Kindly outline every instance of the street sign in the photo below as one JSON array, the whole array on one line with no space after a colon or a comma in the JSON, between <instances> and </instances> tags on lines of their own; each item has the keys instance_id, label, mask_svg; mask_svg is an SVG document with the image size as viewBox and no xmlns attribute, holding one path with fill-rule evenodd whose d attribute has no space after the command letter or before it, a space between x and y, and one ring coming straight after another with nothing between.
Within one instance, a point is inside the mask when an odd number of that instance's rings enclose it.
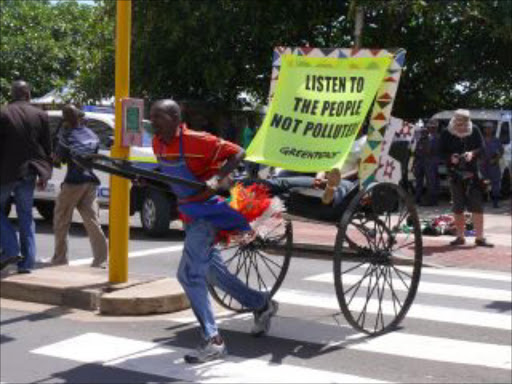
<instances>
[{"instance_id":1,"label":"street sign","mask_svg":"<svg viewBox=\"0 0 512 384\"><path fill-rule=\"evenodd\" d=\"M126 98L122 100L122 146L126 147L133 146L142 146L143 138L143 99Z\"/></svg>"}]
</instances>

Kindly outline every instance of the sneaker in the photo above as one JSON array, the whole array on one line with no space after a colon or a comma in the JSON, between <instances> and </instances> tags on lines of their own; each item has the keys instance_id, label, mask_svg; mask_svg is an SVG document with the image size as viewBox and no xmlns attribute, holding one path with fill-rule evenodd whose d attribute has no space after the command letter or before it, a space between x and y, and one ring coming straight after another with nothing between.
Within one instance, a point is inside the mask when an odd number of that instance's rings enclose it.
<instances>
[{"instance_id":1,"label":"sneaker","mask_svg":"<svg viewBox=\"0 0 512 384\"><path fill-rule=\"evenodd\" d=\"M465 243L465 239L460 237L457 237L457 238L449 243L451 246L455 246L464 245Z\"/></svg>"},{"instance_id":2,"label":"sneaker","mask_svg":"<svg viewBox=\"0 0 512 384\"><path fill-rule=\"evenodd\" d=\"M91 268L106 269L107 267L107 263L108 262L104 261L99 263L93 262L90 266Z\"/></svg>"},{"instance_id":3,"label":"sneaker","mask_svg":"<svg viewBox=\"0 0 512 384\"><path fill-rule=\"evenodd\" d=\"M270 328L271 322L272 317L277 313L278 309L278 304L275 300L270 300L266 306L262 310L254 312L254 324L251 333L253 336L258 337L263 336L267 334Z\"/></svg>"},{"instance_id":4,"label":"sneaker","mask_svg":"<svg viewBox=\"0 0 512 384\"><path fill-rule=\"evenodd\" d=\"M484 247L493 248L494 246L495 245L490 243L484 238L480 239L476 238L478 239L475 239L475 246Z\"/></svg>"},{"instance_id":5,"label":"sneaker","mask_svg":"<svg viewBox=\"0 0 512 384\"><path fill-rule=\"evenodd\" d=\"M23 256L15 256L11 257L4 257L0 259L0 270L2 270L8 266L8 265L17 263L23 260Z\"/></svg>"},{"instance_id":6,"label":"sneaker","mask_svg":"<svg viewBox=\"0 0 512 384\"><path fill-rule=\"evenodd\" d=\"M194 351L184 356L185 363L194 364L199 364L214 360L219 359L227 355L227 350L224 342L221 338L219 343L213 337L207 341L205 341Z\"/></svg>"}]
</instances>

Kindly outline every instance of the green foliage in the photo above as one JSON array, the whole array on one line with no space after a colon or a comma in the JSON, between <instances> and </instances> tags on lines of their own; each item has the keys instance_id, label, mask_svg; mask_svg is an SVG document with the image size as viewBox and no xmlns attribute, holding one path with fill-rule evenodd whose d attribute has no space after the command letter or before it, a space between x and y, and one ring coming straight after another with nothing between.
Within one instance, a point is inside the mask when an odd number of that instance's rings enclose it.
<instances>
[{"instance_id":1,"label":"green foliage","mask_svg":"<svg viewBox=\"0 0 512 384\"><path fill-rule=\"evenodd\" d=\"M306 1L300 0L245 1L225 0L212 1L162 0L157 2L134 1L132 83L133 92L150 98L169 97L210 99L232 104L240 90L251 91L264 103L268 92L272 51L275 46L347 47L353 44L353 20L356 5L363 6L365 11L365 26L363 32L363 47L402 48L407 49L406 64L394 110L394 115L406 118L424 117L442 109L462 107L475 108L498 108L511 106L510 85L512 81L512 1L488 1L466 0L449 1L399 0Z\"/></svg>"},{"instance_id":2,"label":"green foliage","mask_svg":"<svg viewBox=\"0 0 512 384\"><path fill-rule=\"evenodd\" d=\"M340 16L346 14L346 5L341 1L327 0L322 2L297 0L281 1L244 1L222 0L215 1L161 0L157 1L133 1L133 20L132 93L156 98L173 96L180 99L187 98L218 101L226 105L233 104L240 91L249 91L264 101L268 92L273 47L280 45L334 45L341 26L337 21Z\"/></svg>"},{"instance_id":3,"label":"green foliage","mask_svg":"<svg viewBox=\"0 0 512 384\"><path fill-rule=\"evenodd\" d=\"M233 106L239 93L245 90L265 102L270 82L272 51L277 46L350 47L353 43L353 19L356 6L364 6L363 47L402 48L407 49L406 64L394 109L394 115L405 118L425 117L441 109L462 107L475 108L497 108L511 106L512 60L512 0L476 0L439 1L421 0L287 0L248 1L232 0L133 0L132 56L131 67L131 94L151 100L163 97L215 101L226 106ZM81 100L96 100L114 93L114 42L115 0L98 1L96 6L81 5L73 1L51 4L46 0L36 1L0 0L2 70L0 74L1 98L5 99L10 80L22 76L34 85L34 94L39 95L71 80L75 82L76 96Z\"/></svg>"},{"instance_id":4,"label":"green foliage","mask_svg":"<svg viewBox=\"0 0 512 384\"><path fill-rule=\"evenodd\" d=\"M102 7L93 7L73 1L63 1L52 4L47 0L36 1L30 0L0 0L0 52L2 59L0 77L0 103L4 103L9 97L10 82L16 79L23 79L31 83L33 96L40 96L71 81L75 82L77 93L74 100L83 101L91 95L96 97L105 94L110 94L113 81L103 83L102 74L108 71L104 68L110 63L112 67L107 70L113 72L113 17L105 17ZM112 77L108 74L105 79Z\"/></svg>"},{"instance_id":5,"label":"green foliage","mask_svg":"<svg viewBox=\"0 0 512 384\"><path fill-rule=\"evenodd\" d=\"M487 1L465 0L454 1L392 0L385 2L373 0L358 0L358 5L364 6L366 11L366 25L363 38L365 46L390 47L402 47L406 49L406 67L403 73L394 110L396 116L411 118L430 115L436 111L463 107L470 108L510 108L512 104L512 95L510 91L512 82L512 2L508 0L502 1Z\"/></svg>"}]
</instances>

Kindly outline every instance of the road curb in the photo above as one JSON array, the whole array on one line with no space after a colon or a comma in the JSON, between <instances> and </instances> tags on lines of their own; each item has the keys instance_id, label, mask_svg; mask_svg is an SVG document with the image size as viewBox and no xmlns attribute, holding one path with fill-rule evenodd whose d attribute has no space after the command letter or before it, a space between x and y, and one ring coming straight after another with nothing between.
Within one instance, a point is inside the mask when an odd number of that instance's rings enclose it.
<instances>
[{"instance_id":1,"label":"road curb","mask_svg":"<svg viewBox=\"0 0 512 384\"><path fill-rule=\"evenodd\" d=\"M104 315L145 315L161 313L171 313L187 309L191 306L182 288L176 279L168 278L164 278L158 280L135 286L126 288L103 294L99 300L99 312Z\"/></svg>"},{"instance_id":2,"label":"road curb","mask_svg":"<svg viewBox=\"0 0 512 384\"><path fill-rule=\"evenodd\" d=\"M176 279L164 278L158 276L136 275L130 275L128 283L116 284L110 284L105 270L99 270L87 267L64 266L36 269L30 274L11 274L3 273L0 282L0 297L9 299L47 304L96 311L106 315L144 315L175 312L189 308L189 303L184 292Z\"/></svg>"}]
</instances>

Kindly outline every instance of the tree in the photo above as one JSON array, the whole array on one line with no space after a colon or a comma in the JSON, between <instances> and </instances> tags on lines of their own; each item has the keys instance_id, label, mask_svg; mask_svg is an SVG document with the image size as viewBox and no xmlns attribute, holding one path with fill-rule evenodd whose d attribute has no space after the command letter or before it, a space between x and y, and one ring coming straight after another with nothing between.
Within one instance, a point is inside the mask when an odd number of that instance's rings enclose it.
<instances>
[{"instance_id":1,"label":"tree","mask_svg":"<svg viewBox=\"0 0 512 384\"><path fill-rule=\"evenodd\" d=\"M145 95L154 98L173 96L180 99L189 98L219 101L227 105L233 104L241 91L249 91L264 101L268 93L272 50L276 45L333 45L341 24L336 24L342 15L346 13L346 3L337 0L315 1L292 0L288 1L244 1L222 0L214 1L162 0L157 2L135 1L133 8L132 88L134 94Z\"/></svg>"},{"instance_id":2,"label":"tree","mask_svg":"<svg viewBox=\"0 0 512 384\"><path fill-rule=\"evenodd\" d=\"M103 7L93 7L73 1L52 3L47 0L36 1L0 0L0 53L2 58L0 76L0 103L4 103L8 100L11 80L23 79L31 83L33 96L43 95L53 89L73 82L77 84L72 88L76 90L75 101L82 101L110 93L113 81L103 80L111 77L110 72L103 76L110 62L111 68L107 72L113 71L113 17L103 17ZM98 68L105 69L98 72Z\"/></svg>"},{"instance_id":3,"label":"tree","mask_svg":"<svg viewBox=\"0 0 512 384\"><path fill-rule=\"evenodd\" d=\"M418 0L287 0L248 1L230 0L165 0L153 1L133 0L132 56L131 67L131 94L151 100L163 97L215 101L222 106L234 106L241 91L249 92L265 104L270 83L272 50L277 46L351 47L353 43L353 23L356 6L365 7L363 47L403 48L407 50L406 61L393 114L403 118L425 117L439 110L458 107L477 108L503 108L511 105L512 61L512 1L448 0L444 1ZM96 100L114 93L114 42L115 0L98 1L94 8L67 1L53 5L46 0L38 1L1 0L1 6L2 98L6 95L7 82L18 76L24 76L33 83L37 95L43 93L62 83L73 79L77 95L82 100Z\"/></svg>"},{"instance_id":4,"label":"tree","mask_svg":"<svg viewBox=\"0 0 512 384\"><path fill-rule=\"evenodd\" d=\"M178 98L196 98L221 101L228 105L233 103L240 91L251 91L264 103L267 96L270 76L272 51L275 46L349 47L353 45L353 27L354 11L357 5L365 7L365 26L363 34L363 47L402 48L407 49L406 62L393 114L405 118L425 117L441 109L462 107L475 108L501 108L511 105L510 85L512 81L512 2L465 0L455 1L393 0L383 2L379 0L325 1L244 1L222 0L212 1L162 0L157 2L134 1L133 23L132 89L134 93L151 98L174 96Z\"/></svg>"},{"instance_id":5,"label":"tree","mask_svg":"<svg viewBox=\"0 0 512 384\"><path fill-rule=\"evenodd\" d=\"M360 0L356 3L366 8L366 23L364 37L364 46L391 47L402 47L406 49L406 67L403 73L394 108L394 115L406 118L424 117L443 109L468 108L510 108L512 101L510 86L512 80L512 1L482 1L468 0L452 1L392 0L385 3L374 0Z\"/></svg>"}]
</instances>

